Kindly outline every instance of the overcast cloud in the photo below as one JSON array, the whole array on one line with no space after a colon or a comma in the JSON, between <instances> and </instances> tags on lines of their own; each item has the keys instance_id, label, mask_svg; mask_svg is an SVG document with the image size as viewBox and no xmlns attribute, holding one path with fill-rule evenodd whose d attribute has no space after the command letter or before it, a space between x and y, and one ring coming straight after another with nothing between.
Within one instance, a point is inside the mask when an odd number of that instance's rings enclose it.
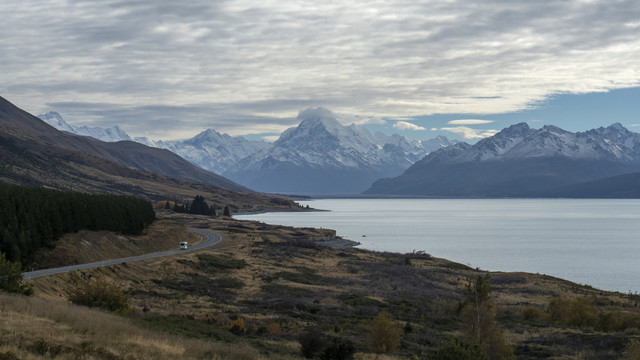
<instances>
[{"instance_id":1,"label":"overcast cloud","mask_svg":"<svg viewBox=\"0 0 640 360\"><path fill-rule=\"evenodd\" d=\"M383 117L400 118L441 113L472 114L497 114L531 108L551 95L562 93L585 93L640 85L640 2L634 0L460 1L426 1L404 0L376 1L228 1L192 0L185 2L157 0L124 1L120 0L89 1L3 0L0 4L0 95L33 113L56 110L72 123L107 126L119 124L132 135L168 138L191 135L207 127L232 134L277 133L294 124L299 109L322 106L351 119L378 121Z\"/></svg>"}]
</instances>

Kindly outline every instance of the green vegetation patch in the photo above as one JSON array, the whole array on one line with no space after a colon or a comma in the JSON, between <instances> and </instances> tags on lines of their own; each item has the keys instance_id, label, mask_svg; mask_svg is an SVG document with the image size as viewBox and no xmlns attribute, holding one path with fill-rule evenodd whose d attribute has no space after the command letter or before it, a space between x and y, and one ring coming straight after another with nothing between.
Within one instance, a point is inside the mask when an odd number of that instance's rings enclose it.
<instances>
[{"instance_id":1,"label":"green vegetation patch","mask_svg":"<svg viewBox=\"0 0 640 360\"><path fill-rule=\"evenodd\" d=\"M311 285L323 285L331 283L331 279L317 274L315 270L303 267L296 267L297 272L282 271L275 274L275 276L281 279L297 283Z\"/></svg>"},{"instance_id":2,"label":"green vegetation patch","mask_svg":"<svg viewBox=\"0 0 640 360\"><path fill-rule=\"evenodd\" d=\"M168 278L152 280L157 284L171 290L192 295L205 296L213 298L230 299L235 293L231 290L244 287L244 283L234 278L219 278L213 279L194 273L187 273L178 278Z\"/></svg>"},{"instance_id":3,"label":"green vegetation patch","mask_svg":"<svg viewBox=\"0 0 640 360\"><path fill-rule=\"evenodd\" d=\"M361 293L353 293L349 294L341 295L337 298L347 305L355 307L370 307L383 308L387 305L379 301L371 298Z\"/></svg>"},{"instance_id":4,"label":"green vegetation patch","mask_svg":"<svg viewBox=\"0 0 640 360\"><path fill-rule=\"evenodd\" d=\"M54 247L57 240L64 234L77 232L84 229L95 231L104 230L134 235L138 235L155 220L155 213L151 204L147 201L131 197L111 195L99 195L65 192L40 188L29 188L5 184L0 184L0 215L0 249L10 261L20 261L25 268L32 263L35 253L43 247Z\"/></svg>"},{"instance_id":5,"label":"green vegetation patch","mask_svg":"<svg viewBox=\"0 0 640 360\"><path fill-rule=\"evenodd\" d=\"M221 271L242 269L249 265L242 259L236 259L229 256L213 254L197 254L198 262L187 260L178 260L179 263L186 265L196 270L209 274L214 274Z\"/></svg>"},{"instance_id":6,"label":"green vegetation patch","mask_svg":"<svg viewBox=\"0 0 640 360\"><path fill-rule=\"evenodd\" d=\"M204 339L222 341L230 343L236 342L236 337L228 331L216 325L190 317L184 316L162 316L149 315L138 318L140 322L145 327L154 331L160 331L188 338Z\"/></svg>"}]
</instances>

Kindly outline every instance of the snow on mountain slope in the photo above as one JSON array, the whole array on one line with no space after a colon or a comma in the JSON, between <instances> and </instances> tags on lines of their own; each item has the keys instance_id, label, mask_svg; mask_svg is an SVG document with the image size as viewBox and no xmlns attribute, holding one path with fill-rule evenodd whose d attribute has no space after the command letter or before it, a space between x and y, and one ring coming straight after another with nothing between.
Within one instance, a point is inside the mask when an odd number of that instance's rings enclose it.
<instances>
[{"instance_id":1,"label":"snow on mountain slope","mask_svg":"<svg viewBox=\"0 0 640 360\"><path fill-rule=\"evenodd\" d=\"M250 141L240 137L232 137L226 134L222 135L211 129L205 131L190 139L169 141L157 140L152 140L146 137L137 137L133 139L117 125L112 128L92 128L85 126L80 127L68 124L58 112L49 112L38 117L57 129L78 135L89 136L107 142L115 142L124 140L137 142L152 147L167 149L196 165L218 174L225 172L229 167L244 158L269 146L267 142Z\"/></svg>"},{"instance_id":2,"label":"snow on mountain slope","mask_svg":"<svg viewBox=\"0 0 640 360\"><path fill-rule=\"evenodd\" d=\"M90 127L84 126L79 127L68 124L58 112L49 112L45 114L38 115L39 118L55 128L59 130L68 132L73 134L92 137L106 142L129 141L133 140L128 134L117 125L111 128Z\"/></svg>"},{"instance_id":3,"label":"snow on mountain slope","mask_svg":"<svg viewBox=\"0 0 640 360\"><path fill-rule=\"evenodd\" d=\"M149 146L167 149L192 163L212 172L223 175L255 190L270 192L329 193L353 193L362 191L379 177L396 176L429 153L452 144L447 138L442 136L426 141L415 141L396 134L390 136L379 133L373 134L364 127L355 125L343 126L332 112L323 108L302 110L299 115L300 124L283 132L278 140L272 144L260 141L252 141L219 133L211 129L202 132L191 139L165 141L139 137L132 139L117 127L107 129L76 127L65 122L59 114L51 112L39 117L58 129L78 134L95 137L104 141L132 140Z\"/></svg>"},{"instance_id":4,"label":"snow on mountain slope","mask_svg":"<svg viewBox=\"0 0 640 360\"><path fill-rule=\"evenodd\" d=\"M44 114L38 115L37 117L44 121L58 130L64 131L76 134L75 128L70 125L62 118L60 114L56 112L51 111Z\"/></svg>"},{"instance_id":5,"label":"snow on mountain slope","mask_svg":"<svg viewBox=\"0 0 640 360\"><path fill-rule=\"evenodd\" d=\"M538 157L559 156L576 159L611 160L616 161L640 161L640 134L630 132L619 123L614 124L606 128L595 129L585 132L573 133L551 125L547 125L540 129L531 129L525 122L511 126L491 137L481 140L466 151L454 157L449 157L448 162L460 162L476 160L480 161L496 159L529 158Z\"/></svg>"},{"instance_id":6,"label":"snow on mountain slope","mask_svg":"<svg viewBox=\"0 0 640 360\"><path fill-rule=\"evenodd\" d=\"M573 193L571 187L577 184L640 171L640 134L631 132L618 123L607 127L574 133L549 125L539 129L531 129L526 123L514 124L491 137L479 141L474 145L460 143L432 153L414 164L399 177L377 180L365 193L372 194L420 195L427 196L515 197L562 196Z\"/></svg>"},{"instance_id":7,"label":"snow on mountain slope","mask_svg":"<svg viewBox=\"0 0 640 360\"><path fill-rule=\"evenodd\" d=\"M323 108L303 110L298 116L300 123L297 127L287 129L271 147L245 158L224 175L256 190L274 192L293 191L307 193L350 193L362 191L379 177L396 176L431 151L451 144L444 136L425 142L409 140L399 135L388 136L381 134L373 134L363 127L354 125L343 126L332 112Z\"/></svg>"},{"instance_id":8,"label":"snow on mountain slope","mask_svg":"<svg viewBox=\"0 0 640 360\"><path fill-rule=\"evenodd\" d=\"M241 137L232 137L227 134L221 134L212 129L208 129L190 139L175 141L157 141L153 142L154 146L167 149L203 168L219 174L223 174L242 159L261 151L271 146L271 144L260 141L253 141L247 140Z\"/></svg>"}]
</instances>

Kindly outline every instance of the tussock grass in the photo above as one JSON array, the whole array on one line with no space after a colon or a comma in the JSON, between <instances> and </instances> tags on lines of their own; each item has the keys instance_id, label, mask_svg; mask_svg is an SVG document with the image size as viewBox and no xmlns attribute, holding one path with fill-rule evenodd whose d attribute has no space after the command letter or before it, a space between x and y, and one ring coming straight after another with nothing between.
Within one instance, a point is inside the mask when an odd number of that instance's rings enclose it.
<instances>
[{"instance_id":1,"label":"tussock grass","mask_svg":"<svg viewBox=\"0 0 640 360\"><path fill-rule=\"evenodd\" d=\"M184 218L186 226L205 226L222 234L224 240L210 250L89 270L90 274L126 282L132 291L133 319L122 320L135 330L106 329L112 334L133 332L124 339L115 335L105 340L92 338L95 329L68 319L58 320L50 315L41 327L55 329L63 323L71 335L74 350L84 343L95 359L102 350L121 357L130 354L145 353L166 354L162 358L232 358L247 359L295 357L299 352L298 336L309 328L352 341L357 349L356 359L398 359L429 358L430 352L460 332L463 289L468 280L486 272L424 254L395 254L321 246L336 233L325 229L298 229L224 219ZM584 358L617 359L632 340L640 338L640 330L630 321L626 328L617 325L640 314L640 296L607 292L549 276L536 274L494 272L492 276L493 282L492 302L496 304L496 318L518 358ZM585 296L594 297L592 312L602 313L612 331L607 332L592 328L547 320L550 300L557 297L568 299ZM405 331L396 353L388 355L369 355L368 334L372 320L381 309L387 311ZM56 299L65 282L64 274L34 279L36 295ZM44 349L49 342L46 332L22 337L29 340L19 351L33 354ZM12 342L0 340L0 346L10 346ZM0 331L4 338L10 333ZM95 321L91 314L87 322ZM80 311L74 318L82 317Z\"/></svg>"},{"instance_id":2,"label":"tussock grass","mask_svg":"<svg viewBox=\"0 0 640 360\"><path fill-rule=\"evenodd\" d=\"M33 359L51 358L62 359L92 358L99 359L248 359L263 359L259 352L247 345L238 344L233 346L219 343L180 337L141 328L128 319L119 316L66 303L49 301L39 298L19 296L0 293L0 355L6 358Z\"/></svg>"}]
</instances>

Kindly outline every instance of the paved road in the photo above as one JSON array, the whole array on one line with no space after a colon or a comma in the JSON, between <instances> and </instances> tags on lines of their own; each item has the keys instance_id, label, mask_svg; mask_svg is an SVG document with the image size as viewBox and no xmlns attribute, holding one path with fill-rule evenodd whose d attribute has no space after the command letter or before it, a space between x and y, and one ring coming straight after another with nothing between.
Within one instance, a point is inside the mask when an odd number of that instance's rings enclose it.
<instances>
[{"instance_id":1,"label":"paved road","mask_svg":"<svg viewBox=\"0 0 640 360\"><path fill-rule=\"evenodd\" d=\"M130 262L153 258L171 255L188 253L198 251L204 248L209 247L219 242L222 238L220 235L215 233L210 230L194 228L189 228L190 231L203 235L206 239L202 242L196 245L191 246L185 250L178 249L178 244L176 244L176 249L162 252L152 253L124 258L108 260L84 264L61 267L57 268L37 270L23 273L23 277L28 280L36 277L72 271L73 270L77 270L110 265L126 262Z\"/></svg>"}]
</instances>

